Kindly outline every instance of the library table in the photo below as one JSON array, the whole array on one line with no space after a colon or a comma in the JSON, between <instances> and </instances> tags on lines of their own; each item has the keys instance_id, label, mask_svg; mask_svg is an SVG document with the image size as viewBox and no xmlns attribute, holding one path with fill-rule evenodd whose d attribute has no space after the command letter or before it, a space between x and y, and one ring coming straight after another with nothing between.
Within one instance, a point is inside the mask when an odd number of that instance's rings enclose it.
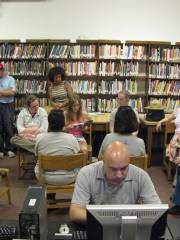
<instances>
[{"instance_id":1,"label":"library table","mask_svg":"<svg viewBox=\"0 0 180 240\"><path fill-rule=\"evenodd\" d=\"M109 131L109 125L110 117L110 113L90 113L88 114L89 116L93 121L92 127L92 131L96 131L105 132L107 134Z\"/></svg>"},{"instance_id":2,"label":"library table","mask_svg":"<svg viewBox=\"0 0 180 240\"><path fill-rule=\"evenodd\" d=\"M148 166L150 166L151 159L152 153L151 155L152 151L152 147L153 133L157 133L156 128L157 122L153 121L149 121L145 119L145 114L144 117L140 117L141 126L147 128L147 146L148 162ZM165 129L165 125L163 124L162 123L161 131L158 132L163 133L164 133ZM165 114L165 117L167 117L171 115L172 114Z\"/></svg>"}]
</instances>

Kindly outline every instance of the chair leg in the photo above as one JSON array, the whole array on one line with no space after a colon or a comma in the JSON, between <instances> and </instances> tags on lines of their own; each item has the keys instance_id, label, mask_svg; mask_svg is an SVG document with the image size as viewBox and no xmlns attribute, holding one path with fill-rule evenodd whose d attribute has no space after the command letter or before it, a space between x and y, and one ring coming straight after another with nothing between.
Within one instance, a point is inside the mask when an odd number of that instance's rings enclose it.
<instances>
[{"instance_id":1,"label":"chair leg","mask_svg":"<svg viewBox=\"0 0 180 240\"><path fill-rule=\"evenodd\" d=\"M7 172L6 179L6 185L8 190L7 191L8 199L8 203L11 204L11 197L10 190L9 179L9 175Z\"/></svg>"},{"instance_id":2,"label":"chair leg","mask_svg":"<svg viewBox=\"0 0 180 240\"><path fill-rule=\"evenodd\" d=\"M170 161L168 164L167 177L167 178L169 182L172 178L171 173L172 175L172 167Z\"/></svg>"}]
</instances>

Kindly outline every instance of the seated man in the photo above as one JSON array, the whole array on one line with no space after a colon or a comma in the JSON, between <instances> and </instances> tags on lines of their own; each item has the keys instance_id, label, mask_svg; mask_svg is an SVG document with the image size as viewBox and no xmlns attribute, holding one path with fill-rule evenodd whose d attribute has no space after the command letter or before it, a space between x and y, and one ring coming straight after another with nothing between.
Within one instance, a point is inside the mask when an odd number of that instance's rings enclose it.
<instances>
[{"instance_id":1,"label":"seated man","mask_svg":"<svg viewBox=\"0 0 180 240\"><path fill-rule=\"evenodd\" d=\"M36 141L35 147L35 151L36 155L42 154L43 155L71 155L79 152L80 151L80 147L78 142L76 138L71 134L66 133L62 131L65 125L65 121L63 111L61 110L55 110L55 109L50 112L48 116L49 130L47 133L43 133L38 135ZM56 185L65 184L69 184L75 181L76 176L79 169L75 169L71 171L64 170L54 171L53 172L49 171L44 174L45 182L49 184ZM37 179L38 177L38 163L35 168L35 172Z\"/></svg>"},{"instance_id":2,"label":"seated man","mask_svg":"<svg viewBox=\"0 0 180 240\"><path fill-rule=\"evenodd\" d=\"M118 105L116 109L113 110L110 116L110 126L109 124L110 129L109 130L111 133L114 132L114 128L115 116L117 111L120 106L127 106L129 105L130 93L127 91L120 91L118 94L118 98L117 98L118 100L117 105ZM140 123L139 115L138 117L138 112L134 109L133 109L136 115L138 123L139 121ZM138 132L133 133L136 135L137 135Z\"/></svg>"},{"instance_id":3,"label":"seated man","mask_svg":"<svg viewBox=\"0 0 180 240\"><path fill-rule=\"evenodd\" d=\"M86 222L86 204L133 204L138 203L140 199L141 202L146 204L161 203L150 178L147 173L143 170L133 165L129 164L129 155L126 147L123 143L117 142L112 142L106 149L103 156L103 160L93 164L84 167L80 170L76 180L75 188L72 199L70 210L70 216L71 220L82 223Z\"/></svg>"},{"instance_id":4,"label":"seated man","mask_svg":"<svg viewBox=\"0 0 180 240\"><path fill-rule=\"evenodd\" d=\"M39 101L37 97L33 95L29 95L27 99L27 107L21 110L21 111L18 116L17 121L17 125L18 135L15 136L11 138L11 143L14 145L24 149L30 152L35 153L35 141L38 134L43 132L47 132L48 127L47 114L45 110L43 108L39 107Z\"/></svg>"}]
</instances>

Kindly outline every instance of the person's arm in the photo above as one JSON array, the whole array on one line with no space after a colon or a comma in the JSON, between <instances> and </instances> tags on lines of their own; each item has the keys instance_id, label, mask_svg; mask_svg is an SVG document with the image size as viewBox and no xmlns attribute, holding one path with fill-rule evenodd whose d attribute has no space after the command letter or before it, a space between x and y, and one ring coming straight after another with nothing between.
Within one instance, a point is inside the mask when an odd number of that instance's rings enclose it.
<instances>
[{"instance_id":1,"label":"person's arm","mask_svg":"<svg viewBox=\"0 0 180 240\"><path fill-rule=\"evenodd\" d=\"M114 132L114 121L112 120L110 120L109 126L109 130L111 133Z\"/></svg>"},{"instance_id":2,"label":"person's arm","mask_svg":"<svg viewBox=\"0 0 180 240\"><path fill-rule=\"evenodd\" d=\"M115 117L117 110L118 109L114 109L111 114L110 116L110 120L109 129L110 133L114 132L114 127Z\"/></svg>"},{"instance_id":3,"label":"person's arm","mask_svg":"<svg viewBox=\"0 0 180 240\"><path fill-rule=\"evenodd\" d=\"M42 108L41 111L42 117L41 118L41 122L38 133L47 132L48 128L48 116L46 111Z\"/></svg>"},{"instance_id":4,"label":"person's arm","mask_svg":"<svg viewBox=\"0 0 180 240\"><path fill-rule=\"evenodd\" d=\"M67 92L68 98L72 98L73 94L73 90L71 85L70 82L66 81L65 84L65 88Z\"/></svg>"},{"instance_id":5,"label":"person's arm","mask_svg":"<svg viewBox=\"0 0 180 240\"><path fill-rule=\"evenodd\" d=\"M90 203L91 195L91 184L92 178L90 173L91 169L89 166L84 166L86 167L81 168L76 179L76 181L73 195L70 208L70 212L69 212L71 220L80 223L85 223L87 219L86 218L86 205Z\"/></svg>"},{"instance_id":6,"label":"person's arm","mask_svg":"<svg viewBox=\"0 0 180 240\"><path fill-rule=\"evenodd\" d=\"M85 224L86 222L87 216L86 212L86 208L81 206L82 205L74 204L72 203L70 207L70 209L69 213L71 221L77 222L78 223Z\"/></svg>"},{"instance_id":7,"label":"person's arm","mask_svg":"<svg viewBox=\"0 0 180 240\"><path fill-rule=\"evenodd\" d=\"M160 204L161 202L161 201L156 191L151 179L150 178L148 174L144 170L139 176L140 186L140 190L139 195L141 196L139 196L143 204Z\"/></svg>"},{"instance_id":8,"label":"person's arm","mask_svg":"<svg viewBox=\"0 0 180 240\"><path fill-rule=\"evenodd\" d=\"M173 115L172 113L170 116L164 118L158 122L156 126L156 130L159 131L161 130L161 127L163 123L169 122L175 119L174 113Z\"/></svg>"},{"instance_id":9,"label":"person's arm","mask_svg":"<svg viewBox=\"0 0 180 240\"><path fill-rule=\"evenodd\" d=\"M4 90L0 89L0 97L10 97L15 95L15 90L14 90L11 88Z\"/></svg>"}]
</instances>

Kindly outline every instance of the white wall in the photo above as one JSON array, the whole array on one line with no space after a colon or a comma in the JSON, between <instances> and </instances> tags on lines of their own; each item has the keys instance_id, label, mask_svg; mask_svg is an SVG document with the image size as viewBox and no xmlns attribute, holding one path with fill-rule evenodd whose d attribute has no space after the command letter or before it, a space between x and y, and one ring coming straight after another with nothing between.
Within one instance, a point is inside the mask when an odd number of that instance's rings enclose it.
<instances>
[{"instance_id":1,"label":"white wall","mask_svg":"<svg viewBox=\"0 0 180 240\"><path fill-rule=\"evenodd\" d=\"M30 38L35 39L50 39L54 38L59 39L71 39L73 40L78 38L91 39L108 39L131 40L150 40L171 41L173 42L180 41L180 0L95 0L35 0L24 1L12 0L3 0L0 4L0 39L26 39Z\"/></svg>"}]
</instances>

